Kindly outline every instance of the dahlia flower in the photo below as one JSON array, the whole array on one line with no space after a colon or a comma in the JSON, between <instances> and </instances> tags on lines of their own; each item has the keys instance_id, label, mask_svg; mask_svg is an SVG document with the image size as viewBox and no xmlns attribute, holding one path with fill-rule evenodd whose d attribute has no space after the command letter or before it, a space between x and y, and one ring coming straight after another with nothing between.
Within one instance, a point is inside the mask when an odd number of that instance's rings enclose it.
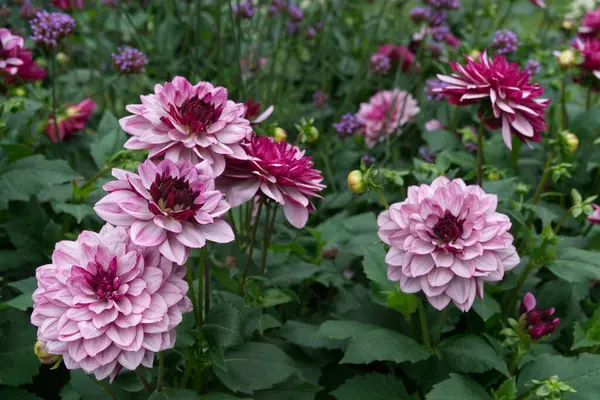
<instances>
[{"instance_id":1,"label":"dahlia flower","mask_svg":"<svg viewBox=\"0 0 600 400\"><path fill-rule=\"evenodd\" d=\"M392 64L402 62L401 67L403 72L408 71L415 61L415 57L413 53L407 48L403 46L399 45L388 44L386 45L382 45L373 55L387 56Z\"/></svg>"},{"instance_id":2,"label":"dahlia flower","mask_svg":"<svg viewBox=\"0 0 600 400\"><path fill-rule=\"evenodd\" d=\"M56 143L71 138L73 134L78 131L83 130L91 117L97 105L92 99L88 98L77 104L71 105L67 107L64 113L59 113L56 124L54 122L54 116L50 114L46 129L46 133L53 142ZM56 125L58 128L58 135L55 129Z\"/></svg>"},{"instance_id":3,"label":"dahlia flower","mask_svg":"<svg viewBox=\"0 0 600 400\"><path fill-rule=\"evenodd\" d=\"M540 8L544 9L546 8L546 4L545 4L544 0L530 0L530 2Z\"/></svg>"},{"instance_id":4,"label":"dahlia flower","mask_svg":"<svg viewBox=\"0 0 600 400\"><path fill-rule=\"evenodd\" d=\"M188 285L185 280L185 268L174 264L160 255L156 248L136 246L130 239L126 229L105 225L99 233L83 231L75 241L62 241L56 244L51 263L36 269L37 287L32 297L34 302L31 323L38 327L38 340L44 343L44 350L50 355L62 355L65 366L69 369L80 369L89 374L93 373L98 380L109 376L114 377L122 367L133 371L141 365L151 368L155 353L173 347L176 339L176 327L182 320L182 313L191 311L191 302L186 296Z\"/></svg>"},{"instance_id":5,"label":"dahlia flower","mask_svg":"<svg viewBox=\"0 0 600 400\"><path fill-rule=\"evenodd\" d=\"M94 211L107 222L117 226L130 227L131 240L139 246L157 247L161 254L169 260L182 266L187 260L190 248L203 248L207 240L219 243L227 243L234 240L233 229L220 217L231 208L223 198L222 193L216 190L212 171L207 161L194 165L187 161L182 161L177 164L170 160L163 160L156 164L151 160L147 160L138 167L139 174L114 168L112 174L118 180L109 182L103 187L109 194L95 204Z\"/></svg>"},{"instance_id":6,"label":"dahlia flower","mask_svg":"<svg viewBox=\"0 0 600 400\"><path fill-rule=\"evenodd\" d=\"M231 206L235 207L253 198L259 191L269 198L282 205L285 216L290 223L297 228L303 228L308 218L308 211L314 211L315 209L309 198L314 197L321 198L317 193L326 187L320 183L323 179L320 171L314 169L314 164L309 156L305 156L305 151L286 142L277 143L270 137L253 135L250 139L246 140L242 145L248 156L247 160L228 159L225 171L222 176L217 179L217 188L224 193Z\"/></svg>"},{"instance_id":7,"label":"dahlia flower","mask_svg":"<svg viewBox=\"0 0 600 400\"><path fill-rule=\"evenodd\" d=\"M582 63L578 64L578 66L593 73L596 77L600 79L600 38L592 37L586 38L577 38L572 44L574 48L580 52L583 59Z\"/></svg>"},{"instance_id":8,"label":"dahlia flower","mask_svg":"<svg viewBox=\"0 0 600 400\"><path fill-rule=\"evenodd\" d=\"M600 224L600 206L594 203L592 203L592 205L594 210L593 214L588 217L588 221L593 224Z\"/></svg>"},{"instance_id":9,"label":"dahlia flower","mask_svg":"<svg viewBox=\"0 0 600 400\"><path fill-rule=\"evenodd\" d=\"M33 60L30 50L24 48L24 41L23 37L17 35L13 35L7 28L0 28L0 75L5 76L4 81L11 82L18 78L25 81L33 81L42 80L45 76L45 69L37 65Z\"/></svg>"},{"instance_id":10,"label":"dahlia flower","mask_svg":"<svg viewBox=\"0 0 600 400\"><path fill-rule=\"evenodd\" d=\"M520 311L521 315L520 320L524 325L525 331L533 340L537 340L554 332L560 323L560 319L556 317L553 317L555 310L554 308L546 309L542 309L536 308L536 299L532 293L527 293L522 300L520 307Z\"/></svg>"},{"instance_id":11,"label":"dahlia flower","mask_svg":"<svg viewBox=\"0 0 600 400\"><path fill-rule=\"evenodd\" d=\"M49 13L44 10L37 12L34 18L30 20L30 24L33 34L31 38L36 44L45 46L49 49L54 49L62 39L72 32L76 24L74 19L70 16L66 14L57 12Z\"/></svg>"},{"instance_id":12,"label":"dahlia flower","mask_svg":"<svg viewBox=\"0 0 600 400\"><path fill-rule=\"evenodd\" d=\"M586 12L586 13L581 23L579 30L579 34L583 36L589 37L594 36L595 38L600 31L600 7L595 10Z\"/></svg>"},{"instance_id":13,"label":"dahlia flower","mask_svg":"<svg viewBox=\"0 0 600 400\"><path fill-rule=\"evenodd\" d=\"M237 158L246 158L239 142L253 131L249 121L243 118L246 110L244 105L227 99L228 93L225 87L215 87L207 82L200 82L193 86L184 77L175 77L174 81L155 85L155 93L140 97L142 104L129 105L125 108L135 115L120 119L120 125L131 137L123 147L130 149L149 149L151 158L164 155L168 159L175 161L184 160L196 163L202 160L208 161L217 176L221 174L225 166L225 155Z\"/></svg>"},{"instance_id":14,"label":"dahlia flower","mask_svg":"<svg viewBox=\"0 0 600 400\"><path fill-rule=\"evenodd\" d=\"M82 10L84 7L84 0L52 0L52 5L57 8L64 10L68 10L77 9Z\"/></svg>"},{"instance_id":15,"label":"dahlia flower","mask_svg":"<svg viewBox=\"0 0 600 400\"><path fill-rule=\"evenodd\" d=\"M416 100L408 93L399 89L380 91L370 98L369 103L361 103L358 113L356 115L358 122L364 126L363 132L367 146L371 148L379 141L384 141L386 137L396 133L398 129L414 118L420 111Z\"/></svg>"},{"instance_id":16,"label":"dahlia flower","mask_svg":"<svg viewBox=\"0 0 600 400\"><path fill-rule=\"evenodd\" d=\"M460 105L466 105L481 103L480 116L489 128L494 129L501 127L504 142L508 148L512 149L511 135L515 135L520 140L527 143L541 141L541 132L547 129L544 109L550 104L550 100L537 98L544 93L544 89L538 84L530 83L530 76L528 72L519 70L518 64L507 62L505 57L496 55L492 61L484 50L480 57L480 61L476 61L467 55L467 66L456 63L450 64L455 73L450 76L438 75L439 80L448 84L445 88L437 88L432 90L446 96L451 104Z\"/></svg>"},{"instance_id":17,"label":"dahlia flower","mask_svg":"<svg viewBox=\"0 0 600 400\"><path fill-rule=\"evenodd\" d=\"M512 242L514 237L508 232L511 224L507 216L496 212L497 196L487 194L477 185L466 185L462 179L449 180L444 176L435 179L431 185L411 186L408 190L408 198L403 202L394 204L378 216L379 238L391 247L386 256L388 279L400 282L400 289L408 294L423 291L430 303L440 311L452 300L461 311L469 311L476 296L483 298L483 281L500 281L506 271L515 267L520 261Z\"/></svg>"}]
</instances>

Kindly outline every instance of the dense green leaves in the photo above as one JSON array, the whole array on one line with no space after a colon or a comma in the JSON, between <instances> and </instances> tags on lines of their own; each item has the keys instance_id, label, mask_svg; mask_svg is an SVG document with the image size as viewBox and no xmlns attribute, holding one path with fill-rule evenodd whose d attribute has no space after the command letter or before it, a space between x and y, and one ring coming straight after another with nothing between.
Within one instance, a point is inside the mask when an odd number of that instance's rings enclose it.
<instances>
[{"instance_id":1,"label":"dense green leaves","mask_svg":"<svg viewBox=\"0 0 600 400\"><path fill-rule=\"evenodd\" d=\"M351 378L330 394L338 400L361 400L366 399L397 400L408 399L408 395L402 381L392 375L388 375L377 373L373 373L365 375L359 375Z\"/></svg>"},{"instance_id":2,"label":"dense green leaves","mask_svg":"<svg viewBox=\"0 0 600 400\"><path fill-rule=\"evenodd\" d=\"M126 136L121 129L117 120L111 112L106 111L103 116L98 127L97 133L92 142L90 148L90 152L98 168L103 168L112 156L123 149L123 145L126 140Z\"/></svg>"},{"instance_id":3,"label":"dense green leaves","mask_svg":"<svg viewBox=\"0 0 600 400\"><path fill-rule=\"evenodd\" d=\"M300 346L311 348L325 348L334 349L339 347L340 343L336 341L328 339L317 333L319 326L291 320L286 322L280 332L283 337L290 342Z\"/></svg>"},{"instance_id":4,"label":"dense green leaves","mask_svg":"<svg viewBox=\"0 0 600 400\"><path fill-rule=\"evenodd\" d=\"M469 373L479 373L494 369L502 373L508 377L509 375L506 364L496 352L492 346L479 336L471 335L454 337L445 341L440 344L439 350L442 357L448 364L458 372Z\"/></svg>"},{"instance_id":5,"label":"dense green leaves","mask_svg":"<svg viewBox=\"0 0 600 400\"><path fill-rule=\"evenodd\" d=\"M227 303L220 303L211 308L201 328L210 344L217 346L228 347L238 346L244 343L243 322L243 316L240 310Z\"/></svg>"},{"instance_id":6,"label":"dense green leaves","mask_svg":"<svg viewBox=\"0 0 600 400\"><path fill-rule=\"evenodd\" d=\"M474 380L465 376L457 374L451 374L450 378L434 386L434 388L426 395L426 400L489 400L491 399L488 393Z\"/></svg>"},{"instance_id":7,"label":"dense green leaves","mask_svg":"<svg viewBox=\"0 0 600 400\"><path fill-rule=\"evenodd\" d=\"M12 309L0 311L0 361L0 383L11 386L17 386L32 382L32 378L36 375L40 364L33 351L33 347L36 341L36 328L30 323L28 314Z\"/></svg>"},{"instance_id":8,"label":"dense green leaves","mask_svg":"<svg viewBox=\"0 0 600 400\"><path fill-rule=\"evenodd\" d=\"M547 268L560 278L568 282L587 282L600 276L600 258L596 252L574 248L565 248L557 251L556 259L549 264Z\"/></svg>"}]
</instances>

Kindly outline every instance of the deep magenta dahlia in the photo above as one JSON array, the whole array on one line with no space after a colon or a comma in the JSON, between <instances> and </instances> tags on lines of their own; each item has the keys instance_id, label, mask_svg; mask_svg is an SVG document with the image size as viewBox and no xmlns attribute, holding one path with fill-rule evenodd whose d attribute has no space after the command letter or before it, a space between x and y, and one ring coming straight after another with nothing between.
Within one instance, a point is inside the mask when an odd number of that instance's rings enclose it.
<instances>
[{"instance_id":1,"label":"deep magenta dahlia","mask_svg":"<svg viewBox=\"0 0 600 400\"><path fill-rule=\"evenodd\" d=\"M18 78L25 81L33 81L42 80L45 76L46 72L44 68L40 67L33 61L31 51L24 48L24 38L17 35L13 35L7 28L0 28L0 77L3 77L3 80L8 83L12 82Z\"/></svg>"}]
</instances>

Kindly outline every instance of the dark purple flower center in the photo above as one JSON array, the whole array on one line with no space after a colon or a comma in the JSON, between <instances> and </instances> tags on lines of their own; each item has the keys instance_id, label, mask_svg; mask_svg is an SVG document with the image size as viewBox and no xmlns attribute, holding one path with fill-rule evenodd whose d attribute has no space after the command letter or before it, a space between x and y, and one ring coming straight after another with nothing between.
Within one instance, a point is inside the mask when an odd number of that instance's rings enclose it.
<instances>
[{"instance_id":1,"label":"dark purple flower center","mask_svg":"<svg viewBox=\"0 0 600 400\"><path fill-rule=\"evenodd\" d=\"M194 202L201 192L193 190L189 182L182 177L175 178L163 172L163 175L156 175L155 181L150 188L150 193L154 201L158 206L160 210L150 210L156 213L163 212L167 212L173 217L179 220L187 220L193 216L195 211L199 209L202 204L195 204Z\"/></svg>"},{"instance_id":2,"label":"dark purple flower center","mask_svg":"<svg viewBox=\"0 0 600 400\"><path fill-rule=\"evenodd\" d=\"M213 98L210 93L201 98L196 96L186 99L176 111L172 104L169 113L179 123L190 128L192 133L204 133L214 123L219 120L223 110L223 106L216 107L211 101ZM165 117L162 122L166 122Z\"/></svg>"},{"instance_id":3,"label":"dark purple flower center","mask_svg":"<svg viewBox=\"0 0 600 400\"><path fill-rule=\"evenodd\" d=\"M116 274L117 264L117 258L113 256L106 271L102 266L95 261L88 263L88 270L96 270L96 274L89 279L88 280L99 299L109 299L118 300L124 295L117 293L120 286L119 279Z\"/></svg>"},{"instance_id":4,"label":"dark purple flower center","mask_svg":"<svg viewBox=\"0 0 600 400\"><path fill-rule=\"evenodd\" d=\"M439 240L445 243L451 242L455 240L462 235L463 231L462 222L457 217L450 213L450 211L446 210L444 215L437 223L434 227L433 230L434 233Z\"/></svg>"}]
</instances>

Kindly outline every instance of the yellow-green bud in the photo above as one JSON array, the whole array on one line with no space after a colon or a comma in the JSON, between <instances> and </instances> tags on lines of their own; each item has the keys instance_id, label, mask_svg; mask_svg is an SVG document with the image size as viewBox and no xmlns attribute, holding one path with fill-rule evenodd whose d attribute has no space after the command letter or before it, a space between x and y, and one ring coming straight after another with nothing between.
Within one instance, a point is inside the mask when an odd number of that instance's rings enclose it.
<instances>
[{"instance_id":1,"label":"yellow-green bud","mask_svg":"<svg viewBox=\"0 0 600 400\"><path fill-rule=\"evenodd\" d=\"M34 346L34 351L36 355L42 364L53 364L60 360L61 356L59 355L51 354L47 352L45 342L41 341L37 341Z\"/></svg>"},{"instance_id":2,"label":"yellow-green bud","mask_svg":"<svg viewBox=\"0 0 600 400\"><path fill-rule=\"evenodd\" d=\"M566 18L562 20L561 27L561 28L565 30L570 31L574 28L574 23L572 19Z\"/></svg>"},{"instance_id":3,"label":"yellow-green bud","mask_svg":"<svg viewBox=\"0 0 600 400\"><path fill-rule=\"evenodd\" d=\"M315 127L311 127L311 129L307 132L305 132L306 142L308 143L312 143L316 142L319 138L319 132Z\"/></svg>"},{"instance_id":4,"label":"yellow-green bud","mask_svg":"<svg viewBox=\"0 0 600 400\"><path fill-rule=\"evenodd\" d=\"M280 143L278 142L286 141L287 137L287 133L286 132L283 128L279 127L276 127L274 130L274 134L273 134L275 142Z\"/></svg>"},{"instance_id":5,"label":"yellow-green bud","mask_svg":"<svg viewBox=\"0 0 600 400\"><path fill-rule=\"evenodd\" d=\"M474 49L469 53L469 57L470 57L475 61L479 61L480 59L481 53L479 50L475 49Z\"/></svg>"},{"instance_id":6,"label":"yellow-green bud","mask_svg":"<svg viewBox=\"0 0 600 400\"><path fill-rule=\"evenodd\" d=\"M14 92L16 97L25 97L27 95L27 91L22 87L17 87Z\"/></svg>"},{"instance_id":7,"label":"yellow-green bud","mask_svg":"<svg viewBox=\"0 0 600 400\"><path fill-rule=\"evenodd\" d=\"M495 170L494 170L490 172L489 172L487 177L489 181L496 181L500 180L501 176L499 172Z\"/></svg>"},{"instance_id":8,"label":"yellow-green bud","mask_svg":"<svg viewBox=\"0 0 600 400\"><path fill-rule=\"evenodd\" d=\"M70 61L70 57L66 54L63 52L58 52L56 55L56 59L59 64L64 65L69 63Z\"/></svg>"},{"instance_id":9,"label":"yellow-green bud","mask_svg":"<svg viewBox=\"0 0 600 400\"><path fill-rule=\"evenodd\" d=\"M557 55L558 63L561 68L569 68L576 65L577 61L577 59L576 55L574 51L570 49L569 49L558 52Z\"/></svg>"},{"instance_id":10,"label":"yellow-green bud","mask_svg":"<svg viewBox=\"0 0 600 400\"><path fill-rule=\"evenodd\" d=\"M347 179L348 185L351 191L356 194L362 194L366 188L366 183L363 176L362 172L358 170L354 170L349 173Z\"/></svg>"},{"instance_id":11,"label":"yellow-green bud","mask_svg":"<svg viewBox=\"0 0 600 400\"><path fill-rule=\"evenodd\" d=\"M578 137L574 134L569 132L570 133L566 133L565 138L567 144L571 153L573 153L577 150L579 143Z\"/></svg>"}]
</instances>

